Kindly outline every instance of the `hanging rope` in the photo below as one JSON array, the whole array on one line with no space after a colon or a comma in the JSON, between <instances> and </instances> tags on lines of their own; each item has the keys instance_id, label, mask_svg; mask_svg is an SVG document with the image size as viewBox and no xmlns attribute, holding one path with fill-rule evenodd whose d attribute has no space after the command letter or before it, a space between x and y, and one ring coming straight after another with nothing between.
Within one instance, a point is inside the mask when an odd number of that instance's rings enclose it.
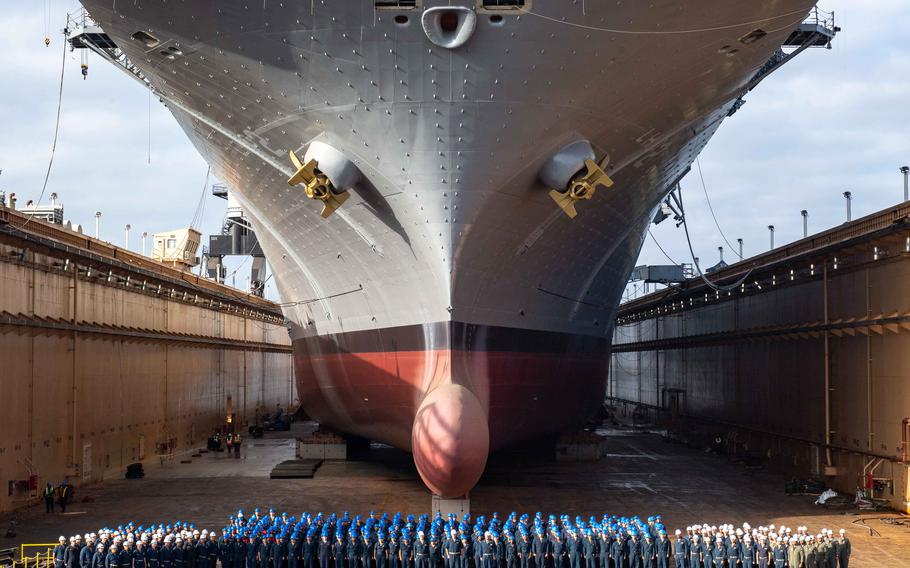
<instances>
[{"instance_id":1,"label":"hanging rope","mask_svg":"<svg viewBox=\"0 0 910 568\"><path fill-rule=\"evenodd\" d=\"M66 62L66 41L62 42L63 47L62 52L62 59L57 100L57 104L54 133L52 147L49 161L42 189L35 206L39 206L46 192L55 156L56 148L58 140L61 121L61 113ZM33 218L30 215L21 228L25 228Z\"/></svg>"}]
</instances>

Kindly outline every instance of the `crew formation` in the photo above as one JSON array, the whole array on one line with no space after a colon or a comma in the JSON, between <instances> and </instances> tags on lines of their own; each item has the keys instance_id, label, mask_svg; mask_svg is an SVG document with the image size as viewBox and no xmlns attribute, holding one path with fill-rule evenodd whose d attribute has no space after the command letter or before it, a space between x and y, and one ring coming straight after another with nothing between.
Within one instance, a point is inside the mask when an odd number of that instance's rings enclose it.
<instances>
[{"instance_id":1,"label":"crew formation","mask_svg":"<svg viewBox=\"0 0 910 568\"><path fill-rule=\"evenodd\" d=\"M842 528L837 538L829 529L812 536L805 527L743 527L699 525L668 535L659 515L647 519L607 516L589 519L536 515L476 517L393 515L371 513L365 516L306 514L296 517L270 509L266 515L257 509L247 517L240 510L219 533L199 529L185 522L139 526L132 523L65 540L63 536L53 552L56 568L218 568L297 568L670 568L848 568L852 548Z\"/></svg>"}]
</instances>

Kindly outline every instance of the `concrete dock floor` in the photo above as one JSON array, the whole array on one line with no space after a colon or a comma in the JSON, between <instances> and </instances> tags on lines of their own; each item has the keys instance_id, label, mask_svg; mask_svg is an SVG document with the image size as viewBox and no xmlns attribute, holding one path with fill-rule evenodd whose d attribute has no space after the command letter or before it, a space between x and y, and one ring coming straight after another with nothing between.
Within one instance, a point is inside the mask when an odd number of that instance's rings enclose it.
<instances>
[{"instance_id":1,"label":"concrete dock floor","mask_svg":"<svg viewBox=\"0 0 910 568\"><path fill-rule=\"evenodd\" d=\"M900 516L889 512L860 514L855 510L830 510L813 504L814 497L784 495L785 479L776 474L728 463L726 459L673 443L653 434L623 430L609 430L609 457L597 462L538 461L523 453L494 456L471 498L471 512L535 512L592 515L606 513L643 516L661 513L668 528L682 528L698 522L766 525L807 526L813 534L821 528L846 529L853 543L853 565L874 568L906 565L906 551L910 545L910 517L907 525L886 524L878 518ZM221 454L205 454L188 462L147 466L144 480L114 480L79 489L66 514L45 515L43 503L0 519L0 530L16 522L17 537L0 539L0 549L24 543L54 542L57 536L86 532L132 520L142 523L187 520L202 528L219 529L232 512L270 506L289 513L350 510L352 514L379 511L427 512L431 499L418 477L408 454L392 449L374 449L370 461L325 462L312 480L273 480L268 477L273 465L295 456L295 436L307 426L297 424L291 433L270 433L261 440L246 439L240 460Z\"/></svg>"}]
</instances>

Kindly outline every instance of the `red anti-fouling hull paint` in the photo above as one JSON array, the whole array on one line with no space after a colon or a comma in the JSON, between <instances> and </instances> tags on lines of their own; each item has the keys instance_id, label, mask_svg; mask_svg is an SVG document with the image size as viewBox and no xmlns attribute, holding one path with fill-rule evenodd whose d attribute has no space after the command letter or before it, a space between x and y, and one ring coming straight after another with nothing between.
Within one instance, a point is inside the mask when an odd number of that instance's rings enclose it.
<instances>
[{"instance_id":1,"label":"red anti-fouling hull paint","mask_svg":"<svg viewBox=\"0 0 910 568\"><path fill-rule=\"evenodd\" d=\"M596 338L456 324L438 324L430 330L425 326L295 340L297 386L306 411L316 420L341 430L412 451L420 476L433 492L450 498L466 494L481 477L489 452L517 441L578 426L595 412L604 398L608 344Z\"/></svg>"}]
</instances>

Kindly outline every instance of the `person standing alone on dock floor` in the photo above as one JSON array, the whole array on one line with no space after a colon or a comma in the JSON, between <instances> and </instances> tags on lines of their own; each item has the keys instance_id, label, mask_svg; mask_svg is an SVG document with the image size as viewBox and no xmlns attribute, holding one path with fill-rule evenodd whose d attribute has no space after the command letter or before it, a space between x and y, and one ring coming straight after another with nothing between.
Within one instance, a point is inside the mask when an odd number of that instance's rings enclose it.
<instances>
[{"instance_id":1,"label":"person standing alone on dock floor","mask_svg":"<svg viewBox=\"0 0 910 568\"><path fill-rule=\"evenodd\" d=\"M57 490L59 501L60 508L62 513L66 513L66 508L68 503L71 496L72 490L68 483L68 479L64 479L63 481Z\"/></svg>"},{"instance_id":2,"label":"person standing alone on dock floor","mask_svg":"<svg viewBox=\"0 0 910 568\"><path fill-rule=\"evenodd\" d=\"M44 490L44 498L46 506L46 513L54 513L54 503L55 489L50 481L48 481Z\"/></svg>"}]
</instances>

